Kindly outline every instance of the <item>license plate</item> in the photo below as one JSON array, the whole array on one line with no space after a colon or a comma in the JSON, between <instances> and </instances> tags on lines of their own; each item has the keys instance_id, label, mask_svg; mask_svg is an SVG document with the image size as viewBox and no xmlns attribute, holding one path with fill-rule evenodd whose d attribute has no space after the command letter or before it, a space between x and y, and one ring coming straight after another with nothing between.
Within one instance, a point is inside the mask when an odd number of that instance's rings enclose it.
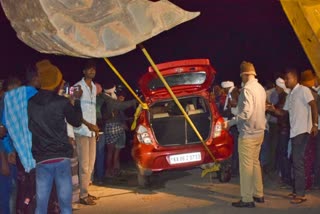
<instances>
[{"instance_id":1,"label":"license plate","mask_svg":"<svg viewBox=\"0 0 320 214\"><path fill-rule=\"evenodd\" d=\"M169 163L172 164L186 163L191 162L201 161L201 153L199 152L193 152L195 153L190 153L174 155L169 156Z\"/></svg>"}]
</instances>

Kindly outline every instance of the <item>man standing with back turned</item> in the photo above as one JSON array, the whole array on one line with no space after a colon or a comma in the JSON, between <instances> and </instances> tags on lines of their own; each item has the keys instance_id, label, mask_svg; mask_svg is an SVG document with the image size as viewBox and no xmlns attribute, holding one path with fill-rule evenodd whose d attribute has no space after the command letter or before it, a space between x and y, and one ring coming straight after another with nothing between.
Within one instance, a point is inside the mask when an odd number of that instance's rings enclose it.
<instances>
[{"instance_id":1,"label":"man standing with back turned","mask_svg":"<svg viewBox=\"0 0 320 214\"><path fill-rule=\"evenodd\" d=\"M252 63L243 61L240 66L240 76L242 80L243 87L241 90L238 101L238 113L233 120L225 121L224 128L229 128L236 124L239 132L238 145L240 173L240 182L241 200L237 202L232 203L232 206L237 207L243 207L252 208L256 206L254 202L263 203L264 201L263 186L259 157L262 141L263 143L264 132L266 123L265 118L265 114L266 94L264 89L255 77L256 73L255 69Z\"/></svg>"},{"instance_id":2,"label":"man standing with back turned","mask_svg":"<svg viewBox=\"0 0 320 214\"><path fill-rule=\"evenodd\" d=\"M61 213L66 214L72 214L72 209L71 205L72 199L72 187L70 157L72 157L73 149L72 145L68 142L67 127L65 120L70 124L77 127L81 125L82 121L82 113L79 100L82 93L81 88L73 94L74 100L71 101L64 97L58 95L58 91L63 87L63 79L62 74L59 69L46 59L37 63L37 66L40 79L41 87L38 93L30 99L28 105L29 127L32 134L32 153L37 163L36 168L36 214L40 214L47 213L48 202L53 182L55 182Z\"/></svg>"}]
</instances>

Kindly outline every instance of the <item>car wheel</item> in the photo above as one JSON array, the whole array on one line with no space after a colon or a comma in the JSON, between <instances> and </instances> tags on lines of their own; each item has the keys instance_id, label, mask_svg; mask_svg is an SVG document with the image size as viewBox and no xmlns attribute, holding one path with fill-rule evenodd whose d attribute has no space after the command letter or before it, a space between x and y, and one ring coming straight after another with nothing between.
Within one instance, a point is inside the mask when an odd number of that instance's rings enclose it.
<instances>
[{"instance_id":1,"label":"car wheel","mask_svg":"<svg viewBox=\"0 0 320 214\"><path fill-rule=\"evenodd\" d=\"M151 184L151 175L143 175L138 171L137 175L138 183L139 187L141 187L145 188L150 186Z\"/></svg>"},{"instance_id":2,"label":"car wheel","mask_svg":"<svg viewBox=\"0 0 320 214\"><path fill-rule=\"evenodd\" d=\"M232 171L231 168L231 164L224 164L226 165L221 165L220 169L217 173L217 178L218 176L219 181L223 183L228 182L231 180Z\"/></svg>"}]
</instances>

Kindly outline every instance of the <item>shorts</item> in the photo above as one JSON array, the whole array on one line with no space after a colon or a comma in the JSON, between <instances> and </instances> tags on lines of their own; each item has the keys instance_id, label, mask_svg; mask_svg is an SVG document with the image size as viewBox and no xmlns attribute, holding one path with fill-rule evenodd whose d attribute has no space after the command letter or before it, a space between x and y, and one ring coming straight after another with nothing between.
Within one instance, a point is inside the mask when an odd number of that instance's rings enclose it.
<instances>
[{"instance_id":1,"label":"shorts","mask_svg":"<svg viewBox=\"0 0 320 214\"><path fill-rule=\"evenodd\" d=\"M123 126L122 127L120 123L107 123L105 127L105 143L108 144L115 144L116 148L123 148L125 145L125 140L126 140L125 136L125 132Z\"/></svg>"},{"instance_id":2,"label":"shorts","mask_svg":"<svg viewBox=\"0 0 320 214\"><path fill-rule=\"evenodd\" d=\"M126 143L126 136L125 132L123 132L115 143L115 148L120 149L124 148Z\"/></svg>"}]
</instances>

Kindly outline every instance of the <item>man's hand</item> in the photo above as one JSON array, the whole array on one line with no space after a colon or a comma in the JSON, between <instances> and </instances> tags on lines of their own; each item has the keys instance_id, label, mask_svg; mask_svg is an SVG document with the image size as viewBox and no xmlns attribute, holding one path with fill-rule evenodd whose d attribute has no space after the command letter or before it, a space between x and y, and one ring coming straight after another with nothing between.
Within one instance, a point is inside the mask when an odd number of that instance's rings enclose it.
<instances>
[{"instance_id":1,"label":"man's hand","mask_svg":"<svg viewBox=\"0 0 320 214\"><path fill-rule=\"evenodd\" d=\"M5 135L7 131L5 127L2 125L0 125L0 138L3 138Z\"/></svg>"},{"instance_id":2,"label":"man's hand","mask_svg":"<svg viewBox=\"0 0 320 214\"><path fill-rule=\"evenodd\" d=\"M96 139L98 142L99 136L99 127L96 125L89 123L84 125L87 125L88 129L91 131L95 132Z\"/></svg>"},{"instance_id":3,"label":"man's hand","mask_svg":"<svg viewBox=\"0 0 320 214\"><path fill-rule=\"evenodd\" d=\"M77 86L74 86L73 94L70 96L75 99L80 99L83 93L83 92L80 85L75 85Z\"/></svg>"},{"instance_id":4,"label":"man's hand","mask_svg":"<svg viewBox=\"0 0 320 214\"><path fill-rule=\"evenodd\" d=\"M69 143L73 146L74 149L76 146L76 142L74 138L70 137L68 137L68 139Z\"/></svg>"},{"instance_id":5,"label":"man's hand","mask_svg":"<svg viewBox=\"0 0 320 214\"><path fill-rule=\"evenodd\" d=\"M96 125L90 123L83 119L82 120L83 124L87 126L90 131L95 132L96 137L98 138L99 136L99 127Z\"/></svg>"},{"instance_id":6,"label":"man's hand","mask_svg":"<svg viewBox=\"0 0 320 214\"><path fill-rule=\"evenodd\" d=\"M275 112L276 108L275 109L274 105L270 104L266 104L266 110L270 112Z\"/></svg>"},{"instance_id":7,"label":"man's hand","mask_svg":"<svg viewBox=\"0 0 320 214\"><path fill-rule=\"evenodd\" d=\"M14 152L12 152L8 154L8 163L12 164L16 164L16 153Z\"/></svg>"},{"instance_id":8,"label":"man's hand","mask_svg":"<svg viewBox=\"0 0 320 214\"><path fill-rule=\"evenodd\" d=\"M99 132L99 127L96 125L89 123L87 124L86 124L90 131L97 132L95 133Z\"/></svg>"},{"instance_id":9,"label":"man's hand","mask_svg":"<svg viewBox=\"0 0 320 214\"><path fill-rule=\"evenodd\" d=\"M315 137L318 133L318 127L314 125L313 126L311 130L311 135Z\"/></svg>"},{"instance_id":10,"label":"man's hand","mask_svg":"<svg viewBox=\"0 0 320 214\"><path fill-rule=\"evenodd\" d=\"M3 176L8 176L10 175L10 171L9 166L7 161L7 157L6 159L4 152L2 152L0 153L1 159L0 174L5 175Z\"/></svg>"},{"instance_id":11,"label":"man's hand","mask_svg":"<svg viewBox=\"0 0 320 214\"><path fill-rule=\"evenodd\" d=\"M224 121L224 123L222 125L222 129L225 130L229 130L230 127L228 121Z\"/></svg>"}]
</instances>

